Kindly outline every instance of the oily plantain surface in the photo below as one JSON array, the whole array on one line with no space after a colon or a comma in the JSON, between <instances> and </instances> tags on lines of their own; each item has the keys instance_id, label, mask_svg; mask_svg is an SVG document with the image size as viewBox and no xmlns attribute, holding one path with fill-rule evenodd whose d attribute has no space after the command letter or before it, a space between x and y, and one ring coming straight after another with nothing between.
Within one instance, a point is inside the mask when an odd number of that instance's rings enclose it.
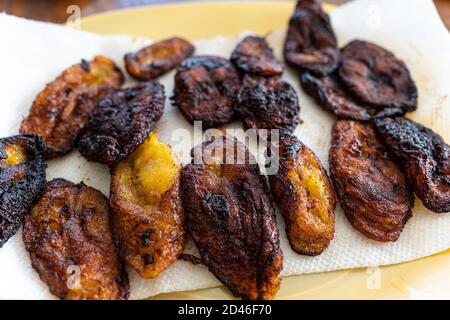
<instances>
[{"instance_id":1,"label":"oily plantain surface","mask_svg":"<svg viewBox=\"0 0 450 320\"><path fill-rule=\"evenodd\" d=\"M329 155L330 171L342 208L353 227L371 239L384 242L397 240L405 224L411 216L411 212L414 202L413 194L400 167L390 155L377 135L372 124L355 121L339 120L335 124L332 130L332 143Z\"/></svg>"},{"instance_id":2,"label":"oily plantain surface","mask_svg":"<svg viewBox=\"0 0 450 320\"><path fill-rule=\"evenodd\" d=\"M271 151L278 152L279 164L279 171L274 175L269 175L270 186L275 200L280 209L286 224L286 231L291 248L298 253L311 256L320 254L327 248L334 236L335 219L334 214L336 201L333 186L319 160L311 150L294 136L285 133L280 136L279 145L273 145Z\"/></svg>"},{"instance_id":3,"label":"oily plantain surface","mask_svg":"<svg viewBox=\"0 0 450 320\"><path fill-rule=\"evenodd\" d=\"M182 173L182 197L186 215L187 227L200 253L202 261L217 278L236 296L245 299L270 299L274 297L279 287L283 256L280 248L275 213L266 178L262 175L253 157L245 146L233 138L227 137L220 137L212 141L205 142L192 150L193 162L184 167Z\"/></svg>"},{"instance_id":4,"label":"oily plantain surface","mask_svg":"<svg viewBox=\"0 0 450 320\"><path fill-rule=\"evenodd\" d=\"M420 124L408 119L400 117L392 118L380 119L376 121L376 127L384 142L392 153L396 156L400 163L409 182L412 186L416 195L421 199L425 207L432 211L439 213L446 212L450 212L450 146L436 133Z\"/></svg>"},{"instance_id":5,"label":"oily plantain surface","mask_svg":"<svg viewBox=\"0 0 450 320\"><path fill-rule=\"evenodd\" d=\"M119 88L123 82L123 75L110 59L102 56L96 56L92 61L88 62L84 60L79 64L71 66L53 81L48 84L37 96L33 103L28 116L21 123L20 130L22 134L35 133L43 136L46 146L46 158L53 158L66 154L72 149L79 134L89 120L89 115L94 108L97 102L111 90Z\"/></svg>"},{"instance_id":6,"label":"oily plantain surface","mask_svg":"<svg viewBox=\"0 0 450 320\"><path fill-rule=\"evenodd\" d=\"M88 124L78 140L78 149L83 156L90 161L98 162L112 166L123 160L136 149L148 136L150 132L163 114L165 97L164 94L164 87L158 83L153 81L139 83L135 86L113 91L102 99L91 114Z\"/></svg>"},{"instance_id":7,"label":"oily plantain surface","mask_svg":"<svg viewBox=\"0 0 450 320\"><path fill-rule=\"evenodd\" d=\"M46 182L44 155L45 148L43 140L40 136L34 135L18 135L0 139L0 248L16 233L22 222L24 217L31 209L34 202L38 200L45 188Z\"/></svg>"},{"instance_id":8,"label":"oily plantain surface","mask_svg":"<svg viewBox=\"0 0 450 320\"><path fill-rule=\"evenodd\" d=\"M128 265L132 267L144 278L154 278L174 262L183 251L186 239L184 223L184 214L180 194L180 176L181 166L174 157L169 146L161 143L155 133L151 133L148 139L132 154L112 170L112 177L110 203L112 208L114 229L119 241L121 251Z\"/></svg>"},{"instance_id":9,"label":"oily plantain surface","mask_svg":"<svg viewBox=\"0 0 450 320\"><path fill-rule=\"evenodd\" d=\"M129 74L139 80L149 80L154 79L164 74L178 66L182 61L192 55L195 49L194 46L184 39L178 37L174 37L157 42L149 46L143 48L137 52L126 54L124 58L126 68Z\"/></svg>"},{"instance_id":10,"label":"oily plantain surface","mask_svg":"<svg viewBox=\"0 0 450 320\"><path fill-rule=\"evenodd\" d=\"M106 300L127 299L129 292L128 278L115 246L110 227L110 217L108 199L97 190L87 186L82 183L77 184L61 179L55 179L48 183L43 196L36 204L29 215L25 218L23 230L23 238L25 246L30 255L33 268L37 271L41 279L48 285L51 292L59 298L67 300Z\"/></svg>"}]
</instances>

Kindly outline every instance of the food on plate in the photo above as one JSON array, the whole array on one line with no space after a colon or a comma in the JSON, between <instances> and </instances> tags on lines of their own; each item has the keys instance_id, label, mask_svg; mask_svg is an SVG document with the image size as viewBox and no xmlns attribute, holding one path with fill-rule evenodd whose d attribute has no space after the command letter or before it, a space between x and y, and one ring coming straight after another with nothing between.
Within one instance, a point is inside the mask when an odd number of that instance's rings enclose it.
<instances>
[{"instance_id":1,"label":"food on plate","mask_svg":"<svg viewBox=\"0 0 450 320\"><path fill-rule=\"evenodd\" d=\"M313 97L317 104L336 115L339 119L349 119L367 121L372 119L372 115L369 108L366 104L362 104L349 93L345 89L335 74L323 76L317 76L309 72L303 72L300 76L300 82L303 88L309 95Z\"/></svg>"},{"instance_id":2,"label":"food on plate","mask_svg":"<svg viewBox=\"0 0 450 320\"><path fill-rule=\"evenodd\" d=\"M51 293L62 299L71 300L106 300L127 299L129 292L128 277L115 246L110 227L110 216L108 199L100 192L82 183L77 184L61 179L55 179L48 183L43 196L35 205L30 214L25 217L23 229L23 240L26 248L30 255L33 268L37 271L40 277L49 287Z\"/></svg>"},{"instance_id":3,"label":"food on plate","mask_svg":"<svg viewBox=\"0 0 450 320\"><path fill-rule=\"evenodd\" d=\"M334 71L338 67L340 53L337 47L337 40L331 25L329 17L322 9L318 2L311 0L298 0L294 13L290 20L284 46L284 57L286 62L297 69L303 70L307 70L319 75L325 75Z\"/></svg>"},{"instance_id":4,"label":"food on plate","mask_svg":"<svg viewBox=\"0 0 450 320\"><path fill-rule=\"evenodd\" d=\"M379 46L369 42L358 40L354 40L348 44L342 49L341 60L341 65L339 68L339 74L341 79L348 89L361 100L366 103L384 107L397 108L407 112L414 111L417 107L417 101L418 95L416 86L405 63L394 56L394 54Z\"/></svg>"},{"instance_id":5,"label":"food on plate","mask_svg":"<svg viewBox=\"0 0 450 320\"><path fill-rule=\"evenodd\" d=\"M432 211L440 213L445 212L450 212L450 146L436 133L420 124L408 119L400 117L390 118L380 119L376 121L376 127L384 142L399 161L409 182L412 186L416 195L421 199L425 207Z\"/></svg>"},{"instance_id":6,"label":"food on plate","mask_svg":"<svg viewBox=\"0 0 450 320\"><path fill-rule=\"evenodd\" d=\"M140 83L135 86L113 91L101 100L91 114L88 124L80 136L78 143L78 149L83 156L90 161L98 162L112 166L123 160L143 143L156 123L161 117L163 113L165 99L163 86L156 82L150 81Z\"/></svg>"},{"instance_id":7,"label":"food on plate","mask_svg":"<svg viewBox=\"0 0 450 320\"><path fill-rule=\"evenodd\" d=\"M238 44L232 53L230 60L234 63L236 67L245 73L255 74L261 76L268 76L281 75L284 68L282 62L275 57L271 48L263 37L255 36L247 36Z\"/></svg>"},{"instance_id":8,"label":"food on plate","mask_svg":"<svg viewBox=\"0 0 450 320\"><path fill-rule=\"evenodd\" d=\"M195 121L202 121L204 128L220 126L234 120L233 104L241 83L239 75L232 63L225 59L217 56L196 56L183 61L175 76L175 86L173 100L174 105L178 107L188 121L192 123Z\"/></svg>"},{"instance_id":9,"label":"food on plate","mask_svg":"<svg viewBox=\"0 0 450 320\"><path fill-rule=\"evenodd\" d=\"M274 175L269 175L270 186L275 200L284 218L286 225L286 232L291 248L298 253L306 255L318 255L326 249L333 238L335 221L334 213L336 202L334 190L325 170L320 161L310 149L294 136L283 132L279 138L279 143L272 145L271 152L278 152L279 166L278 172Z\"/></svg>"},{"instance_id":10,"label":"food on plate","mask_svg":"<svg viewBox=\"0 0 450 320\"><path fill-rule=\"evenodd\" d=\"M256 129L278 129L282 130L293 131L299 122L299 117L300 107L296 91L289 83L282 81L280 77L262 77L250 75L245 75L235 106L236 113L241 117L245 129L253 128Z\"/></svg>"},{"instance_id":11,"label":"food on plate","mask_svg":"<svg viewBox=\"0 0 450 320\"><path fill-rule=\"evenodd\" d=\"M5 138L0 138L0 248L17 232L26 214L28 214L34 202L38 200L45 188L46 182L44 155L45 148L43 140L39 135L18 135Z\"/></svg>"},{"instance_id":12,"label":"food on plate","mask_svg":"<svg viewBox=\"0 0 450 320\"><path fill-rule=\"evenodd\" d=\"M208 141L192 149L193 161L182 169L182 197L186 215L187 227L199 251L202 261L217 278L236 296L246 299L270 299L274 297L279 287L283 256L280 248L275 213L266 178L261 174L255 159L244 145L233 138L221 136L212 141Z\"/></svg>"},{"instance_id":13,"label":"food on plate","mask_svg":"<svg viewBox=\"0 0 450 320\"><path fill-rule=\"evenodd\" d=\"M151 45L147 46L136 52L126 54L124 58L126 69L130 75L139 80L149 80L154 79L164 74L178 66L183 60L189 57L193 54L195 49L194 46L184 39L178 37L174 37L161 41L157 42Z\"/></svg>"},{"instance_id":14,"label":"food on plate","mask_svg":"<svg viewBox=\"0 0 450 320\"><path fill-rule=\"evenodd\" d=\"M157 276L166 268L176 261L183 251L186 239L186 234L184 224L184 215L180 193L180 178L181 164L175 159L170 146L159 141L158 136L152 132L149 137L138 149L112 170L112 177L110 203L112 208L114 229L121 249L127 263L132 267L144 278L153 278Z\"/></svg>"},{"instance_id":15,"label":"food on plate","mask_svg":"<svg viewBox=\"0 0 450 320\"><path fill-rule=\"evenodd\" d=\"M371 239L384 242L395 241L399 238L405 224L411 216L411 212L414 202L414 196L399 166L390 155L377 135L375 129L372 124L357 121L339 120L335 124L332 130L332 143L329 155L329 160L331 176L333 182L342 207L349 221L355 229Z\"/></svg>"},{"instance_id":16,"label":"food on plate","mask_svg":"<svg viewBox=\"0 0 450 320\"><path fill-rule=\"evenodd\" d=\"M73 65L67 69L53 81L48 84L37 96L32 106L29 114L23 121L20 127L21 134L34 133L41 135L44 139L46 147L46 158L54 158L68 153L73 147L79 133L87 123L91 112L100 98L106 95L110 90L119 88L123 82L123 75L111 60L102 56L97 56L90 62L84 60L79 64Z\"/></svg>"}]
</instances>

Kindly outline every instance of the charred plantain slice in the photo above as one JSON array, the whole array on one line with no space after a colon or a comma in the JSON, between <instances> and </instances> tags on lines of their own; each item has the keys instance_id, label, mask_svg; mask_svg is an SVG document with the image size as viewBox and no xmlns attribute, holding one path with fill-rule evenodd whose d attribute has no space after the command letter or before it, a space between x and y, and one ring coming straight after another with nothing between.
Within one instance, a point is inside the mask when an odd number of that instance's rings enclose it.
<instances>
[{"instance_id":1,"label":"charred plantain slice","mask_svg":"<svg viewBox=\"0 0 450 320\"><path fill-rule=\"evenodd\" d=\"M184 214L180 194L180 177L181 165L174 157L169 146L160 142L156 134L152 132L148 139L133 153L124 161L118 164L112 171L112 177L110 203L112 208L114 229L127 264L134 268L143 278L154 278L174 262L183 251L186 239L184 224Z\"/></svg>"},{"instance_id":2,"label":"charred plantain slice","mask_svg":"<svg viewBox=\"0 0 450 320\"><path fill-rule=\"evenodd\" d=\"M184 167L182 173L182 198L186 213L187 227L200 253L202 261L217 278L236 296L246 299L270 299L274 297L279 287L283 256L280 247L275 215L266 178L261 174L254 158L243 144L233 138L220 137L212 141L206 142L194 148L192 152L194 158L192 163Z\"/></svg>"},{"instance_id":3,"label":"charred plantain slice","mask_svg":"<svg viewBox=\"0 0 450 320\"><path fill-rule=\"evenodd\" d=\"M100 98L106 95L110 90L119 88L123 82L123 75L110 59L102 56L96 56L92 61L88 62L84 60L79 64L70 67L54 80L47 85L37 96L32 106L28 117L24 119L20 127L20 133L35 133L43 136L46 146L46 158L52 158L67 154L73 147L80 131L87 123L91 112Z\"/></svg>"},{"instance_id":4,"label":"charred plantain slice","mask_svg":"<svg viewBox=\"0 0 450 320\"><path fill-rule=\"evenodd\" d=\"M235 67L227 60L223 58L215 56L196 56L183 61L175 76L175 86L173 100L174 105L178 107L188 121L192 123L195 121L202 121L204 129L225 124L234 119L234 114L233 105L241 83L239 75Z\"/></svg>"},{"instance_id":5,"label":"charred plantain slice","mask_svg":"<svg viewBox=\"0 0 450 320\"><path fill-rule=\"evenodd\" d=\"M230 60L235 64L237 68L241 70L242 72L254 74L261 76L267 76L282 75L284 67L282 63L274 55L272 50L264 38L257 36L247 36L238 44L232 53Z\"/></svg>"},{"instance_id":6,"label":"charred plantain slice","mask_svg":"<svg viewBox=\"0 0 450 320\"><path fill-rule=\"evenodd\" d=\"M329 159L331 176L343 209L352 226L370 239L384 242L397 240L406 223L411 216L411 212L414 202L413 194L400 168L391 157L378 137L372 124L355 121L338 120L332 130L332 144L329 155Z\"/></svg>"},{"instance_id":7,"label":"charred plantain slice","mask_svg":"<svg viewBox=\"0 0 450 320\"><path fill-rule=\"evenodd\" d=\"M272 145L272 153L278 146L279 162L279 169L277 173L269 176L270 186L275 200L278 205L285 220L288 239L293 250L300 254L309 255L318 255L326 249L334 236L335 217L334 213L336 201L333 188L325 170L313 152L293 135L282 133L280 137L279 145Z\"/></svg>"},{"instance_id":8,"label":"charred plantain slice","mask_svg":"<svg viewBox=\"0 0 450 320\"><path fill-rule=\"evenodd\" d=\"M282 80L278 77L261 77L250 75L245 75L242 86L238 94L238 98L235 107L236 112L242 119L244 128L247 129L251 128L256 129L278 129L282 130L293 131L299 122L299 116L300 108L297 94L294 88L288 83Z\"/></svg>"},{"instance_id":9,"label":"charred plantain slice","mask_svg":"<svg viewBox=\"0 0 450 320\"><path fill-rule=\"evenodd\" d=\"M194 46L184 39L178 37L174 37L153 44L142 49L135 53L127 53L124 58L126 69L130 75L139 80L149 80L154 79L164 74L178 66L182 61L192 55L195 49Z\"/></svg>"},{"instance_id":10,"label":"charred plantain slice","mask_svg":"<svg viewBox=\"0 0 450 320\"><path fill-rule=\"evenodd\" d=\"M110 217L108 199L100 192L82 183L77 184L61 179L55 179L48 183L43 197L38 201L24 221L23 236L25 247L30 254L33 268L37 271L40 277L49 287L50 291L61 299L70 300L110 300L127 299L129 292L128 277L115 246L110 227Z\"/></svg>"},{"instance_id":11,"label":"charred plantain slice","mask_svg":"<svg viewBox=\"0 0 450 320\"><path fill-rule=\"evenodd\" d=\"M416 195L421 199L425 207L432 211L439 213L446 212L450 212L450 147L438 134L416 122L402 117L379 119L376 122L376 127L388 149L397 157L402 167L409 182L412 186Z\"/></svg>"},{"instance_id":12,"label":"charred plantain slice","mask_svg":"<svg viewBox=\"0 0 450 320\"><path fill-rule=\"evenodd\" d=\"M143 143L156 123L161 117L163 113L165 97L164 94L164 87L156 82L151 81L141 83L135 86L119 90L113 91L101 100L91 114L88 124L78 140L78 149L83 156L90 161L98 162L112 166L123 160Z\"/></svg>"},{"instance_id":13,"label":"charred plantain slice","mask_svg":"<svg viewBox=\"0 0 450 320\"><path fill-rule=\"evenodd\" d=\"M398 108L406 112L414 111L417 107L417 101L418 95L416 86L405 63L394 56L394 54L379 46L365 41L355 40L346 45L342 50L342 59L339 74L343 82L349 90L361 100L366 103L383 107Z\"/></svg>"},{"instance_id":14,"label":"charred plantain slice","mask_svg":"<svg viewBox=\"0 0 450 320\"><path fill-rule=\"evenodd\" d=\"M15 234L20 226L25 215L30 211L33 204L41 195L44 190L46 184L46 180L44 156L45 146L41 136L29 134L31 135L18 135L0 139L0 248Z\"/></svg>"},{"instance_id":15,"label":"charred plantain slice","mask_svg":"<svg viewBox=\"0 0 450 320\"><path fill-rule=\"evenodd\" d=\"M337 40L331 25L329 17L322 9L318 2L311 0L298 0L294 13L290 20L286 38L284 45L284 57L286 62L297 69L303 70L307 70L319 75L327 75L334 71L338 66L340 57L340 53L337 47Z\"/></svg>"}]
</instances>

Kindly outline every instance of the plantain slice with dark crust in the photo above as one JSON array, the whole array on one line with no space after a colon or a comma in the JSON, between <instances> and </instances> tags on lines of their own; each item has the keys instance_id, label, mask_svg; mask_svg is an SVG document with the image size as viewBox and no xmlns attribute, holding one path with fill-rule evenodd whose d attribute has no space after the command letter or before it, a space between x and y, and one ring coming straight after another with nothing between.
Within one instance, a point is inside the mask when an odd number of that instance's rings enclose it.
<instances>
[{"instance_id":1,"label":"plantain slice with dark crust","mask_svg":"<svg viewBox=\"0 0 450 320\"><path fill-rule=\"evenodd\" d=\"M78 141L78 149L83 156L90 161L98 162L112 166L123 160L136 149L146 139L156 123L161 117L163 113L165 99L163 86L156 82L151 81L139 83L135 86L113 91L100 101L90 116L89 123L83 131Z\"/></svg>"},{"instance_id":2,"label":"plantain slice with dark crust","mask_svg":"<svg viewBox=\"0 0 450 320\"><path fill-rule=\"evenodd\" d=\"M325 170L322 166L320 161L311 150L294 136L283 132L280 136L278 144L272 145L271 152L278 152L279 164L278 172L274 175L269 175L270 186L275 200L280 209L285 221L287 236L292 249L300 254L309 255L318 255L326 249L334 236L335 217L334 213L336 201L333 188Z\"/></svg>"},{"instance_id":3,"label":"plantain slice with dark crust","mask_svg":"<svg viewBox=\"0 0 450 320\"><path fill-rule=\"evenodd\" d=\"M397 241L406 223L411 216L411 212L414 202L414 196L399 166L389 154L381 141L377 136L372 124L355 121L339 120L335 124L332 130L332 143L329 155L330 173L341 205L348 219L354 228L373 240L385 242L390 241Z\"/></svg>"},{"instance_id":4,"label":"plantain slice with dark crust","mask_svg":"<svg viewBox=\"0 0 450 320\"><path fill-rule=\"evenodd\" d=\"M161 143L155 133L151 133L148 139L132 154L112 170L112 177L110 201L113 214L113 222L115 233L119 241L120 247L128 265L132 267L144 278L153 278L157 276L180 256L184 248L186 237L184 222L184 215L180 193L180 179L181 165L174 157L169 146Z\"/></svg>"},{"instance_id":5,"label":"plantain slice with dark crust","mask_svg":"<svg viewBox=\"0 0 450 320\"><path fill-rule=\"evenodd\" d=\"M110 217L108 199L100 192L82 183L77 184L61 179L55 179L48 183L43 197L38 201L24 221L23 232L23 238L25 246L30 255L33 268L37 271L40 277L49 287L51 293L64 300L111 300L128 299L129 289L128 277L117 251L110 228Z\"/></svg>"},{"instance_id":6,"label":"plantain slice with dark crust","mask_svg":"<svg viewBox=\"0 0 450 320\"><path fill-rule=\"evenodd\" d=\"M236 66L240 70L245 73L255 74L261 76L267 76L282 75L284 67L282 63L274 55L272 50L264 38L257 36L248 36L238 43L238 44L232 53L230 59Z\"/></svg>"},{"instance_id":7,"label":"plantain slice with dark crust","mask_svg":"<svg viewBox=\"0 0 450 320\"><path fill-rule=\"evenodd\" d=\"M20 226L25 215L30 211L32 206L39 198L44 190L46 183L46 178L44 156L45 146L41 136L31 135L18 135L0 139L0 248L16 233Z\"/></svg>"},{"instance_id":8,"label":"plantain slice with dark crust","mask_svg":"<svg viewBox=\"0 0 450 320\"><path fill-rule=\"evenodd\" d=\"M92 61L88 62L84 60L79 64L71 66L53 81L48 84L37 96L32 106L29 115L21 122L20 133L35 133L43 136L46 146L46 158L53 158L66 154L73 148L79 133L87 123L91 112L94 108L97 102L111 90L119 88L123 82L123 75L111 60L102 56L96 56Z\"/></svg>"},{"instance_id":9,"label":"plantain slice with dark crust","mask_svg":"<svg viewBox=\"0 0 450 320\"><path fill-rule=\"evenodd\" d=\"M412 186L416 195L421 199L425 207L432 211L439 213L446 212L450 212L450 147L438 134L416 122L402 117L380 119L376 121L376 127L384 142L388 148L398 159L402 167L409 182Z\"/></svg>"},{"instance_id":10,"label":"plantain slice with dark crust","mask_svg":"<svg viewBox=\"0 0 450 320\"><path fill-rule=\"evenodd\" d=\"M255 159L244 145L233 138L221 136L213 141L205 142L192 150L193 161L182 169L182 197L186 215L187 227L200 253L202 261L217 278L236 296L246 299L270 299L274 297L279 287L283 256L280 248L275 213L266 178L261 174Z\"/></svg>"},{"instance_id":11,"label":"plantain slice with dark crust","mask_svg":"<svg viewBox=\"0 0 450 320\"><path fill-rule=\"evenodd\" d=\"M327 75L334 71L338 66L340 57L340 53L337 47L337 40L331 25L329 17L322 9L320 4L313 0L298 0L294 13L290 20L288 29L284 45L284 57L286 62L297 69L310 71L319 75Z\"/></svg>"},{"instance_id":12,"label":"plantain slice with dark crust","mask_svg":"<svg viewBox=\"0 0 450 320\"><path fill-rule=\"evenodd\" d=\"M236 113L240 116L243 122L244 129L278 129L282 130L293 131L299 122L299 116L300 108L297 94L295 90L289 83L282 81L280 77L262 77L250 75L244 77L243 83L239 92L235 106Z\"/></svg>"},{"instance_id":13,"label":"plantain slice with dark crust","mask_svg":"<svg viewBox=\"0 0 450 320\"><path fill-rule=\"evenodd\" d=\"M366 41L354 40L345 46L342 50L342 54L341 65L339 69L339 75L343 82L350 91L361 100L366 103L383 107L396 108L400 109L406 112L414 111L417 107L417 101L418 95L416 86L407 67L404 62L395 57L393 53L377 45Z\"/></svg>"},{"instance_id":14,"label":"plantain slice with dark crust","mask_svg":"<svg viewBox=\"0 0 450 320\"><path fill-rule=\"evenodd\" d=\"M223 58L215 56L196 56L183 61L175 76L175 85L174 94L172 98L174 105L178 107L188 121L192 123L195 121L201 121L204 128L216 127L230 122L234 119L234 115L233 105L241 83L239 75L235 67L227 60Z\"/></svg>"},{"instance_id":15,"label":"plantain slice with dark crust","mask_svg":"<svg viewBox=\"0 0 450 320\"><path fill-rule=\"evenodd\" d=\"M178 37L174 37L157 42L149 46L143 48L137 52L126 54L124 58L126 69L130 75L139 80L149 80L154 79L164 74L178 66L182 61L192 55L195 49L194 46L187 41Z\"/></svg>"}]
</instances>

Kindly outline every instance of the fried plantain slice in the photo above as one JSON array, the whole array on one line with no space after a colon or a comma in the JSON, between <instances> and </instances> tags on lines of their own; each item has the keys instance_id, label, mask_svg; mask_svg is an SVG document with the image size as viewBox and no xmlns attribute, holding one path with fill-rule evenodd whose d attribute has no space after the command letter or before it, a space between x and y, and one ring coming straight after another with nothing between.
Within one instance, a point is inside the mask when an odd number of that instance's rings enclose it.
<instances>
[{"instance_id":1,"label":"fried plantain slice","mask_svg":"<svg viewBox=\"0 0 450 320\"><path fill-rule=\"evenodd\" d=\"M355 120L368 121L372 119L372 115L368 106L360 103L350 94L344 88L335 74L324 76L316 76L309 72L303 72L300 76L300 82L303 88L309 95L313 97L317 104L336 115L340 119L351 119Z\"/></svg>"},{"instance_id":2,"label":"fried plantain slice","mask_svg":"<svg viewBox=\"0 0 450 320\"><path fill-rule=\"evenodd\" d=\"M184 215L180 193L180 177L181 165L174 157L169 146L160 142L156 134L152 132L148 139L132 154L112 170L112 177L110 201L112 209L114 229L127 264L134 268L143 278L153 278L157 276L166 268L176 261L183 251L186 240L186 234L184 224Z\"/></svg>"},{"instance_id":3,"label":"fried plantain slice","mask_svg":"<svg viewBox=\"0 0 450 320\"><path fill-rule=\"evenodd\" d=\"M343 82L350 91L365 103L386 107L399 108L407 112L414 111L417 107L417 101L418 95L416 86L405 63L394 56L394 54L379 46L365 41L355 40L346 45L342 50L342 59L339 74Z\"/></svg>"},{"instance_id":4,"label":"fried plantain slice","mask_svg":"<svg viewBox=\"0 0 450 320\"><path fill-rule=\"evenodd\" d=\"M307 70L319 75L326 75L331 73L337 68L340 57L340 53L337 47L337 40L331 25L329 17L322 9L318 2L311 0L298 0L294 13L290 20L288 29L284 45L284 57L286 62L292 66L301 70Z\"/></svg>"},{"instance_id":5,"label":"fried plantain slice","mask_svg":"<svg viewBox=\"0 0 450 320\"><path fill-rule=\"evenodd\" d=\"M378 137L372 124L355 121L339 120L335 124L332 130L332 143L329 155L330 173L342 207L348 219L354 228L369 238L380 242L397 241L406 223L411 216L411 209L414 203L414 199L412 191L408 185L406 179L398 165L389 154Z\"/></svg>"},{"instance_id":6,"label":"fried plantain slice","mask_svg":"<svg viewBox=\"0 0 450 320\"><path fill-rule=\"evenodd\" d=\"M55 179L48 183L43 196L36 204L29 215L24 219L23 236L25 247L30 254L33 268L37 271L40 277L49 287L51 293L64 300L109 300L128 299L129 289L128 277L121 261L114 243L110 227L109 207L108 200L101 192L82 183L77 184L61 179Z\"/></svg>"},{"instance_id":7,"label":"fried plantain slice","mask_svg":"<svg viewBox=\"0 0 450 320\"><path fill-rule=\"evenodd\" d=\"M278 77L262 77L246 75L238 95L237 103L235 105L236 112L241 118L245 129L253 128L256 129L276 129L293 131L299 122L299 116L300 108L296 91L290 84L282 80Z\"/></svg>"},{"instance_id":8,"label":"fried plantain slice","mask_svg":"<svg viewBox=\"0 0 450 320\"><path fill-rule=\"evenodd\" d=\"M412 186L416 195L421 199L425 207L432 211L439 213L446 212L450 212L450 147L438 134L416 122L402 117L379 119L375 122L378 131L387 147L398 159L409 182Z\"/></svg>"},{"instance_id":9,"label":"fried plantain slice","mask_svg":"<svg viewBox=\"0 0 450 320\"><path fill-rule=\"evenodd\" d=\"M213 141L206 142L194 148L192 152L194 162L184 167L182 173L182 198L186 213L187 228L198 248L203 262L216 277L236 296L246 299L270 299L274 297L279 287L283 256L280 247L275 214L266 178L261 174L254 158L243 144L233 138L221 136Z\"/></svg>"},{"instance_id":10,"label":"fried plantain slice","mask_svg":"<svg viewBox=\"0 0 450 320\"><path fill-rule=\"evenodd\" d=\"M164 94L164 87L158 83L153 81L141 83L132 87L114 91L109 94L100 101L90 116L89 122L78 141L78 149L83 156L90 161L98 162L112 166L123 160L136 149L146 139L156 123L161 117L163 113L165 97Z\"/></svg>"},{"instance_id":11,"label":"fried plantain slice","mask_svg":"<svg viewBox=\"0 0 450 320\"><path fill-rule=\"evenodd\" d=\"M84 60L79 64L70 67L54 80L48 84L37 96L32 106L28 117L24 119L20 127L20 133L35 133L43 136L46 146L46 158L52 158L67 154L73 147L78 134L88 121L89 115L94 108L98 100L107 94L110 90L119 88L123 82L123 75L110 59L102 56L96 56L90 63Z\"/></svg>"},{"instance_id":12,"label":"fried plantain slice","mask_svg":"<svg viewBox=\"0 0 450 320\"><path fill-rule=\"evenodd\" d=\"M44 190L46 183L46 178L44 156L45 147L42 137L32 134L28 135L18 135L0 139L0 248L16 233L20 226L25 215L30 211L33 204L41 195Z\"/></svg>"},{"instance_id":13,"label":"fried plantain slice","mask_svg":"<svg viewBox=\"0 0 450 320\"><path fill-rule=\"evenodd\" d=\"M255 36L248 36L238 43L231 55L231 60L239 70L245 73L255 74L261 76L268 76L281 75L284 68L282 62L275 57L271 48L263 37Z\"/></svg>"},{"instance_id":14,"label":"fried plantain slice","mask_svg":"<svg viewBox=\"0 0 450 320\"><path fill-rule=\"evenodd\" d=\"M178 37L174 37L157 42L149 46L143 48L137 52L126 54L124 58L126 69L130 75L139 80L149 80L154 79L164 74L178 66L183 60L189 57L193 54L195 49L194 46L184 39Z\"/></svg>"},{"instance_id":15,"label":"fried plantain slice","mask_svg":"<svg viewBox=\"0 0 450 320\"><path fill-rule=\"evenodd\" d=\"M223 58L215 56L197 56L183 61L175 76L175 86L173 100L174 105L178 107L188 121L192 123L195 121L202 121L204 128L216 127L228 123L234 119L233 103L240 87L240 80L238 72L232 64L227 60Z\"/></svg>"},{"instance_id":16,"label":"fried plantain slice","mask_svg":"<svg viewBox=\"0 0 450 320\"><path fill-rule=\"evenodd\" d=\"M275 200L284 218L286 225L286 231L291 248L298 253L312 256L321 254L326 249L333 238L335 221L334 213L336 201L332 185L320 161L311 150L294 136L283 132L280 136L279 143L271 146L271 152L275 152L278 147L279 162L279 171L274 175L269 175L270 186Z\"/></svg>"}]
</instances>

